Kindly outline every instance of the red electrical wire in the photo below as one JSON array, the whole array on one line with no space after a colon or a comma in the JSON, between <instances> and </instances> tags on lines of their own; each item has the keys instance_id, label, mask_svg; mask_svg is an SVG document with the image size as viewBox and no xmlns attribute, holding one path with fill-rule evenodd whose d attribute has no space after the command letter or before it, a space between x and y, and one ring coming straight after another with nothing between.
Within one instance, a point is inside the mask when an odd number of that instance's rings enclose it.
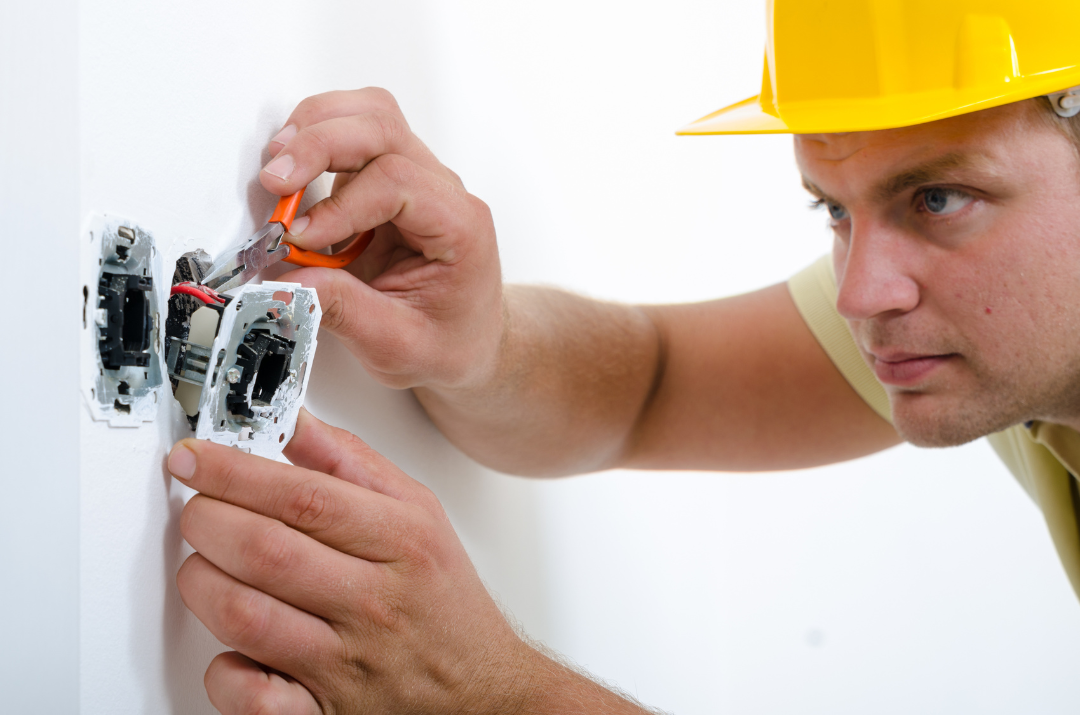
<instances>
[{"instance_id":1,"label":"red electrical wire","mask_svg":"<svg viewBox=\"0 0 1080 720\"><path fill-rule=\"evenodd\" d=\"M190 295L208 304L220 304L224 302L224 298L206 286L197 286L187 283L183 284L172 286L170 295L183 294Z\"/></svg>"}]
</instances>

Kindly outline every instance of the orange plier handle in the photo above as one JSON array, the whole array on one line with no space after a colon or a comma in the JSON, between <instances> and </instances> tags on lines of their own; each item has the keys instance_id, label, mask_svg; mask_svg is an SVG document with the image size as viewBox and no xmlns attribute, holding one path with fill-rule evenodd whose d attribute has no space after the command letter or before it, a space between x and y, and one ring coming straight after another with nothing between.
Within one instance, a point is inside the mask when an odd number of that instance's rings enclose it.
<instances>
[{"instance_id":1,"label":"orange plier handle","mask_svg":"<svg viewBox=\"0 0 1080 720\"><path fill-rule=\"evenodd\" d=\"M287 262L304 267L344 268L355 260L368 246L374 237L374 228L356 235L350 245L336 254L329 255L301 248L285 240L281 243L289 248L288 255L283 259ZM269 222L279 222L285 227L286 231L290 230L304 192L306 188L291 195L281 197L271 217Z\"/></svg>"}]
</instances>

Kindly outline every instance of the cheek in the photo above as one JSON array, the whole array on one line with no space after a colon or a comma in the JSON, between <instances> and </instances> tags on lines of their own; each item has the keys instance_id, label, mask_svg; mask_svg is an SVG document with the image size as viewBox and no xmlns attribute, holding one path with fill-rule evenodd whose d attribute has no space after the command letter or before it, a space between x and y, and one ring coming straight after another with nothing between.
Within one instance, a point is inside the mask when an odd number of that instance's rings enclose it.
<instances>
[{"instance_id":1,"label":"cheek","mask_svg":"<svg viewBox=\"0 0 1080 720\"><path fill-rule=\"evenodd\" d=\"M1035 246L1018 241L1001 243L994 247L983 246L979 254L938 263L932 271L932 282L942 290L937 293L943 313L966 342L972 361L986 370L1000 372L1019 367L1034 368L1063 361L1077 343L1067 338L1080 338L1080 314L1073 309L1080 307L1080 283L1077 279L1080 254L1056 252L1051 244Z\"/></svg>"}]
</instances>

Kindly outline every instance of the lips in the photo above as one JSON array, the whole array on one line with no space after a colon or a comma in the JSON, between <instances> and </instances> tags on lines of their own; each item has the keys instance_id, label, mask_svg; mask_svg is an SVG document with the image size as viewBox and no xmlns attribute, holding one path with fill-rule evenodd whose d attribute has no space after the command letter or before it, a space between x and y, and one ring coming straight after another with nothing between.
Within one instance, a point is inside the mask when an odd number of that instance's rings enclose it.
<instances>
[{"instance_id":1,"label":"lips","mask_svg":"<svg viewBox=\"0 0 1080 720\"><path fill-rule=\"evenodd\" d=\"M931 373L956 358L957 354L929 355L922 355L900 352L871 353L873 360L873 368L876 375L881 382L885 384L904 387L915 385L928 378Z\"/></svg>"}]
</instances>

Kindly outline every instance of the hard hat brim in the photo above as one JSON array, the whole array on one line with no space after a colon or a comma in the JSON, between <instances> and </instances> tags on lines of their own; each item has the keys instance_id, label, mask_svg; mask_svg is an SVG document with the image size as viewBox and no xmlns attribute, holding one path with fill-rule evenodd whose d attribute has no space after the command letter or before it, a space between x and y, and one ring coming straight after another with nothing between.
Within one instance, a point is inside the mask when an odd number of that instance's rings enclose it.
<instances>
[{"instance_id":1,"label":"hard hat brim","mask_svg":"<svg viewBox=\"0 0 1080 720\"><path fill-rule=\"evenodd\" d=\"M697 120L678 130L677 135L750 134L799 134L856 132L897 128L921 124L1007 104L1080 85L1080 68L1069 68L1045 78L1024 78L1015 89L987 97L986 88L957 89L947 88L936 91L886 97L785 103L781 113L771 102L761 103L761 96L755 96L716 111Z\"/></svg>"}]
</instances>

